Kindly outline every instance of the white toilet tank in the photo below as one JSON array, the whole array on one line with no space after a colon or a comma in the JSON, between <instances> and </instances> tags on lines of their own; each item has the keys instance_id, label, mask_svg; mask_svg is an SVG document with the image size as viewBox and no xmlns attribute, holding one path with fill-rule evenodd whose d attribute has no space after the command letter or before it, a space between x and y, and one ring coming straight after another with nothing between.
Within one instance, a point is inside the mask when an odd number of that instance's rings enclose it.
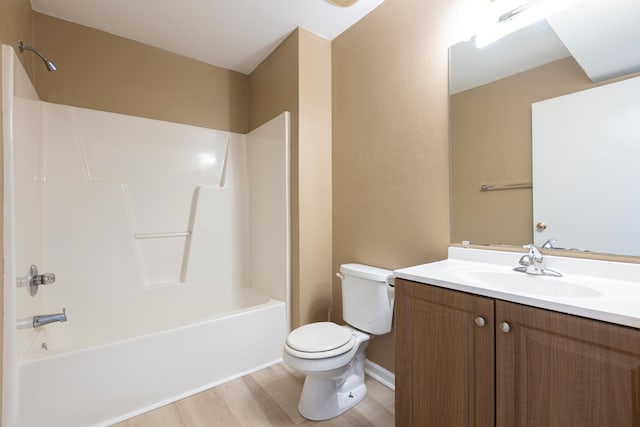
<instances>
[{"instance_id":1,"label":"white toilet tank","mask_svg":"<svg viewBox=\"0 0 640 427\"><path fill-rule=\"evenodd\" d=\"M394 298L393 287L389 286L388 279L392 276L392 271L360 264L342 264L338 275L342 280L342 293L343 315L345 322L362 331L377 335L387 334L391 329Z\"/></svg>"}]
</instances>

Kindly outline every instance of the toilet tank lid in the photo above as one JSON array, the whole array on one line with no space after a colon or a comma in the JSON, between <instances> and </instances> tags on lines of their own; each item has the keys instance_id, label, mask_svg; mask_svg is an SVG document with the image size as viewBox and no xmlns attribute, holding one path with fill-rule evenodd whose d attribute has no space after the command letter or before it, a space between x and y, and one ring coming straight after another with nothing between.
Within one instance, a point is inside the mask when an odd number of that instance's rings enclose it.
<instances>
[{"instance_id":1,"label":"toilet tank lid","mask_svg":"<svg viewBox=\"0 0 640 427\"><path fill-rule=\"evenodd\" d=\"M386 281L388 277L392 275L392 271L376 267L360 264L354 263L350 263L341 265L340 269L340 273L344 275L348 275L370 280L382 282Z\"/></svg>"}]
</instances>

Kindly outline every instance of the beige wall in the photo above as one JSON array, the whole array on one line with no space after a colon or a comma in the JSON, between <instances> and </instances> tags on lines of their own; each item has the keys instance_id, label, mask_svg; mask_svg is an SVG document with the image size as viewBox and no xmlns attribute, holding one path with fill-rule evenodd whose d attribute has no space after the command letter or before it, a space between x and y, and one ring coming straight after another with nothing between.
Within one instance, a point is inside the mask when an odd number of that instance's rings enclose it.
<instances>
[{"instance_id":1,"label":"beige wall","mask_svg":"<svg viewBox=\"0 0 640 427\"><path fill-rule=\"evenodd\" d=\"M533 242L532 217L532 189L486 192L479 192L480 184L532 182L531 155L531 103L575 92L611 82L592 83L574 59L569 57L513 76L456 94L451 99L451 135L452 139L451 162L452 172L451 176L452 242L466 240L476 243L500 243L510 245L520 245Z\"/></svg>"},{"instance_id":2,"label":"beige wall","mask_svg":"<svg viewBox=\"0 0 640 427\"><path fill-rule=\"evenodd\" d=\"M33 44L53 60L58 68L58 72L50 73L42 66L35 67L35 86L41 98L46 101L83 107L242 133L246 133L248 129L248 76L208 64L104 32L33 12Z\"/></svg>"},{"instance_id":3,"label":"beige wall","mask_svg":"<svg viewBox=\"0 0 640 427\"><path fill-rule=\"evenodd\" d=\"M392 269L443 259L449 244L448 89L448 48L454 4L451 0L386 0L381 6L333 41L333 267L336 271L341 263L356 262ZM368 351L368 358L389 370L394 370L394 333L373 339ZM341 314L340 281L333 279L334 317L339 321Z\"/></svg>"},{"instance_id":4,"label":"beige wall","mask_svg":"<svg viewBox=\"0 0 640 427\"><path fill-rule=\"evenodd\" d=\"M332 267L332 171L331 163L332 141L331 90L332 86L331 53L331 42L304 30L299 31L299 124L298 169L299 231L299 242L300 248L299 263L300 297L299 303L300 315L300 324L328 320L328 308L332 305L331 286L333 274Z\"/></svg>"},{"instance_id":5,"label":"beige wall","mask_svg":"<svg viewBox=\"0 0 640 427\"><path fill-rule=\"evenodd\" d=\"M252 72L249 78L250 86L250 102L249 129L253 129L284 111L291 111L291 176L292 278L292 327L315 321L326 320L331 301L331 90L331 43L303 29L297 29L281 45Z\"/></svg>"},{"instance_id":6,"label":"beige wall","mask_svg":"<svg viewBox=\"0 0 640 427\"><path fill-rule=\"evenodd\" d=\"M299 93L298 75L299 57L298 53L299 35L299 30L294 30L249 76L250 109L249 114L249 132L286 110L292 113L292 132L295 128L295 136L297 137L298 92Z\"/></svg>"},{"instance_id":7,"label":"beige wall","mask_svg":"<svg viewBox=\"0 0 640 427\"><path fill-rule=\"evenodd\" d=\"M28 1L20 0L2 0L0 3L0 43L11 45L17 48L19 40L23 40L25 44L31 44L32 40L32 18L30 4ZM27 62L23 62L28 72L31 71L30 57L19 55L21 59L26 58Z\"/></svg>"},{"instance_id":8,"label":"beige wall","mask_svg":"<svg viewBox=\"0 0 640 427\"><path fill-rule=\"evenodd\" d=\"M0 43L16 46L21 39L27 44L31 43L32 25L30 4L23 0L2 0L0 3ZM3 336L3 318L0 316L0 421L2 418L2 386L3 382L1 356L2 356ZM0 212L4 212L3 174L0 172ZM0 275L0 307L4 307L3 297L4 293L2 279L4 275ZM0 120L0 147L2 146L3 134L2 120ZM32 69L31 64L28 57L24 67L29 71ZM3 150L0 148L0 170L1 172L3 161ZM0 241L3 241L3 233L2 224L0 224ZM0 101L2 98L2 86L0 83ZM0 259L3 259L2 247L0 247ZM2 68L2 59L0 54L0 71Z\"/></svg>"}]
</instances>

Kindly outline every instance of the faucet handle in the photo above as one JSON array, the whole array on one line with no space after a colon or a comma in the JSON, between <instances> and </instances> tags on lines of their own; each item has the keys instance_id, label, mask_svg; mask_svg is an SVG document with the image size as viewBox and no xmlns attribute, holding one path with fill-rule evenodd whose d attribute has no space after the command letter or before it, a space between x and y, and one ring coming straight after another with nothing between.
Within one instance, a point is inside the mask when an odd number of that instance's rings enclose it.
<instances>
[{"instance_id":1,"label":"faucet handle","mask_svg":"<svg viewBox=\"0 0 640 427\"><path fill-rule=\"evenodd\" d=\"M535 261L539 262L542 261L543 256L539 249L533 244L527 244L522 247L529 250L528 255L531 261Z\"/></svg>"},{"instance_id":2,"label":"faucet handle","mask_svg":"<svg viewBox=\"0 0 640 427\"><path fill-rule=\"evenodd\" d=\"M532 261L529 255L527 254L521 257L519 261L519 265L524 266L528 266L532 264Z\"/></svg>"}]
</instances>

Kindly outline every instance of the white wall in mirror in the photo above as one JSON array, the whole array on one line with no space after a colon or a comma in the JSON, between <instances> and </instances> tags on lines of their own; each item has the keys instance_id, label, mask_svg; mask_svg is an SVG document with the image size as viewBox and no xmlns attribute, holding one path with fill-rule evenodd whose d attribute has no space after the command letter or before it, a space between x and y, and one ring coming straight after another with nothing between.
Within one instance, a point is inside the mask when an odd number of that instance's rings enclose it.
<instances>
[{"instance_id":1,"label":"white wall in mirror","mask_svg":"<svg viewBox=\"0 0 640 427\"><path fill-rule=\"evenodd\" d=\"M637 217L640 210L640 123L640 76L619 82L532 104L534 241L539 246L548 239L557 239L557 247L587 249L597 252L640 256L640 222ZM539 222L546 222L547 229L537 233L535 225Z\"/></svg>"}]
</instances>

